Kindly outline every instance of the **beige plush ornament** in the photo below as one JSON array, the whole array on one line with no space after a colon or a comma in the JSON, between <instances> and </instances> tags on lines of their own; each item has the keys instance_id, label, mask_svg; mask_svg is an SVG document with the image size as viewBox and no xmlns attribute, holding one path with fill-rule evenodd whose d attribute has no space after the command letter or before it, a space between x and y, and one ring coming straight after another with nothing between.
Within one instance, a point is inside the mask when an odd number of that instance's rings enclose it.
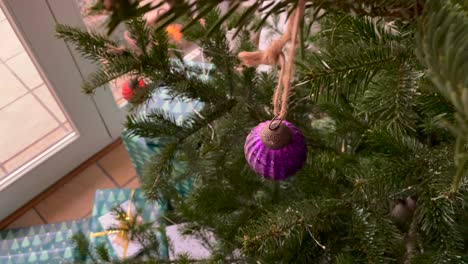
<instances>
[{"instance_id":1,"label":"beige plush ornament","mask_svg":"<svg viewBox=\"0 0 468 264\"><path fill-rule=\"evenodd\" d=\"M396 203L391 210L390 215L392 219L395 223L402 231L406 231L408 228L411 222L414 212L416 208L416 199L413 197L409 196L405 199L398 199Z\"/></svg>"}]
</instances>

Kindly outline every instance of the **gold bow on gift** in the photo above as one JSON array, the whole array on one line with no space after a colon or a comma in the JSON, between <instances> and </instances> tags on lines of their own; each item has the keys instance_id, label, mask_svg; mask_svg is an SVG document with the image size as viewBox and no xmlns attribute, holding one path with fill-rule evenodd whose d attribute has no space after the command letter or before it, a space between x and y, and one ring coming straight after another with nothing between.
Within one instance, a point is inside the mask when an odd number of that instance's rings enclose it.
<instances>
[{"instance_id":1,"label":"gold bow on gift","mask_svg":"<svg viewBox=\"0 0 468 264\"><path fill-rule=\"evenodd\" d=\"M126 221L120 221L119 224L118 230L111 230L99 232L92 232L90 235L91 238L114 234L118 235L114 237L113 242L119 245L123 248L123 258L126 258L129 244L129 236L128 232L129 228L127 224L130 221L135 217L132 213L131 207L133 198L135 191L136 190L132 189L130 195L129 204L128 202L128 207L125 218ZM141 217L134 220L138 223L142 222L141 221Z\"/></svg>"}]
</instances>

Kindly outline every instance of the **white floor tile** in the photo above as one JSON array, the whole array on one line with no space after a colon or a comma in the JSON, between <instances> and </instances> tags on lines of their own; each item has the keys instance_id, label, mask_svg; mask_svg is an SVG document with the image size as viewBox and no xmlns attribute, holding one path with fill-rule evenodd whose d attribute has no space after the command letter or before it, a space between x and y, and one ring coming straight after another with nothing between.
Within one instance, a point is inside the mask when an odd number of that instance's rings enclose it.
<instances>
[{"instance_id":1,"label":"white floor tile","mask_svg":"<svg viewBox=\"0 0 468 264\"><path fill-rule=\"evenodd\" d=\"M1 83L0 90L0 108L1 108L8 104L27 92L27 90L19 80L0 62L0 85Z\"/></svg>"},{"instance_id":2,"label":"white floor tile","mask_svg":"<svg viewBox=\"0 0 468 264\"><path fill-rule=\"evenodd\" d=\"M6 63L15 74L30 88L34 88L44 82L36 69L36 68L29 56L26 52L21 53L21 54L9 59Z\"/></svg>"},{"instance_id":3,"label":"white floor tile","mask_svg":"<svg viewBox=\"0 0 468 264\"><path fill-rule=\"evenodd\" d=\"M40 87L34 90L34 92L39 98L48 108L59 120L62 123L66 121L66 119L61 108L60 108L55 99L50 92L48 87L44 85L41 85Z\"/></svg>"},{"instance_id":4,"label":"white floor tile","mask_svg":"<svg viewBox=\"0 0 468 264\"><path fill-rule=\"evenodd\" d=\"M5 15L2 9L0 7L0 20L2 20L6 19Z\"/></svg>"},{"instance_id":5,"label":"white floor tile","mask_svg":"<svg viewBox=\"0 0 468 264\"><path fill-rule=\"evenodd\" d=\"M51 131L59 125L51 115L44 109L33 95L29 94L0 110L0 163L11 157L22 149L28 146L42 136Z\"/></svg>"},{"instance_id":6,"label":"white floor tile","mask_svg":"<svg viewBox=\"0 0 468 264\"><path fill-rule=\"evenodd\" d=\"M0 42L0 59L5 60L17 54L23 50L24 50L22 45L12 28L9 23L8 20L4 20L0 22L0 37L1 35L2 39Z\"/></svg>"}]
</instances>

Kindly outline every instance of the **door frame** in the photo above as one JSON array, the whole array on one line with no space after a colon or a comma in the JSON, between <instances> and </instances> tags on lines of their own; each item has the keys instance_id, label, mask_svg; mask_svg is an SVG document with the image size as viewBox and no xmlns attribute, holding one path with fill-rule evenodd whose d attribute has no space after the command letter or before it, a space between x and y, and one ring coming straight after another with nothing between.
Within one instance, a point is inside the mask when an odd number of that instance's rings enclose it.
<instances>
[{"instance_id":1,"label":"door frame","mask_svg":"<svg viewBox=\"0 0 468 264\"><path fill-rule=\"evenodd\" d=\"M123 106L118 106L115 101L108 84L106 84L96 90L92 98L110 135L115 139L121 136L124 122L128 112ZM77 0L45 0L48 4L52 13L57 23L78 27L87 30L80 12L78 5ZM75 49L72 45L66 43L69 51L79 71L83 82L89 76L97 70L98 66L83 58ZM8 0L12 2L17 0Z\"/></svg>"},{"instance_id":2,"label":"door frame","mask_svg":"<svg viewBox=\"0 0 468 264\"><path fill-rule=\"evenodd\" d=\"M43 153L18 171L11 174L0 181L0 219L4 218L43 191L117 138L122 130L122 112L115 103L109 90L99 89L93 98L81 93L80 87L84 76L95 69L93 65L83 59L61 40L55 39L55 24L60 23L83 26L75 0L0 0L0 5L22 44L36 66L44 81L66 113L67 118L74 128L75 133L66 137L58 144Z\"/></svg>"}]
</instances>

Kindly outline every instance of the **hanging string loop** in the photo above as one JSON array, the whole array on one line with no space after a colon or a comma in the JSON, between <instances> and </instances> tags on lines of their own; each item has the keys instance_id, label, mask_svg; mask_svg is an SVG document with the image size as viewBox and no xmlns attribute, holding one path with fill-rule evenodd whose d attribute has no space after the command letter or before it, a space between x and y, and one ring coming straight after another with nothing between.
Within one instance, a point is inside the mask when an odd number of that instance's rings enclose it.
<instances>
[{"instance_id":1,"label":"hanging string loop","mask_svg":"<svg viewBox=\"0 0 468 264\"><path fill-rule=\"evenodd\" d=\"M273 123L275 119L280 120L284 119L287 114L291 82L293 73L292 70L294 62L295 50L298 32L304 11L305 7L305 0L299 0L297 7L291 14L288 20L286 29L280 37L272 42L268 48L264 51L245 52L241 52L237 55L243 64L250 67L257 66L261 64L275 66L279 64L281 69L279 74L278 81L273 97L273 112L275 117L272 121ZM291 41L288 57L288 61L287 62L283 50L284 47L288 41Z\"/></svg>"}]
</instances>

